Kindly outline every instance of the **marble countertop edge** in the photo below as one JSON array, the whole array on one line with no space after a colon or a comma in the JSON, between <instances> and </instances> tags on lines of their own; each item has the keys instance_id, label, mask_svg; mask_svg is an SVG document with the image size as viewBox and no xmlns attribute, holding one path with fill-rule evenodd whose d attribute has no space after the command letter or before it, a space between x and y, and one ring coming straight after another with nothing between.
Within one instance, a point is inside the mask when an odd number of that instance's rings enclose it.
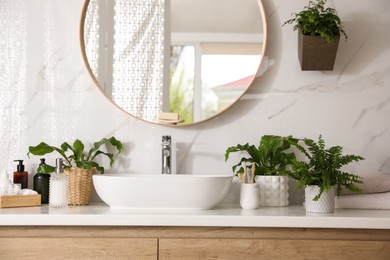
<instances>
[{"instance_id":1,"label":"marble countertop edge","mask_svg":"<svg viewBox=\"0 0 390 260\"><path fill-rule=\"evenodd\" d=\"M335 213L325 214L306 213L302 205L296 205L285 207L263 207L256 210L243 210L237 205L221 205L214 209L202 211L154 210L122 210L112 209L103 203L94 203L87 206L70 207L61 209L51 208L47 206L16 208L0 208L0 226L182 226L203 227L207 226L214 227L269 227L292 228L340 228L363 229L390 229L390 210L352 210L337 209Z\"/></svg>"}]
</instances>

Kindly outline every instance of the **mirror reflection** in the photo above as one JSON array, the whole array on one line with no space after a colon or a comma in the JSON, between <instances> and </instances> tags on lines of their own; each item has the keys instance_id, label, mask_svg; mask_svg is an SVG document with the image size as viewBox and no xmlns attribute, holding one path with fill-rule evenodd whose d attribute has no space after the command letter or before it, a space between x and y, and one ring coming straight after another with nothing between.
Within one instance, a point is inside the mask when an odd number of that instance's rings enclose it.
<instances>
[{"instance_id":1,"label":"mirror reflection","mask_svg":"<svg viewBox=\"0 0 390 260\"><path fill-rule=\"evenodd\" d=\"M261 2L254 0L99 0L87 0L83 13L81 30L83 51L91 74L107 97L121 109L134 116L153 123L183 125L200 122L211 118L227 109L241 97L254 79L264 52L264 26Z\"/></svg>"}]
</instances>

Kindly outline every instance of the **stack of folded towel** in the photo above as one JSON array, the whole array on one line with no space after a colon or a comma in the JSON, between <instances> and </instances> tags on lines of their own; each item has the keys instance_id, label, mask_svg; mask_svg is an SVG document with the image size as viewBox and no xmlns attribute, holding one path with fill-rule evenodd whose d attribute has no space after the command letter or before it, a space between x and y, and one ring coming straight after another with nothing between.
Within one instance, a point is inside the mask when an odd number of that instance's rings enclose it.
<instances>
[{"instance_id":1,"label":"stack of folded towel","mask_svg":"<svg viewBox=\"0 0 390 260\"><path fill-rule=\"evenodd\" d=\"M363 193L361 194L352 193L348 191L343 191L341 196L336 197L336 208L363 209L390 209L390 174L377 173L379 174L374 174L363 176L363 184L358 184L359 188L363 189Z\"/></svg>"},{"instance_id":2,"label":"stack of folded towel","mask_svg":"<svg viewBox=\"0 0 390 260\"><path fill-rule=\"evenodd\" d=\"M179 118L179 114L175 113L165 112L159 112L157 116L157 123L169 125L176 125L185 121Z\"/></svg>"}]
</instances>

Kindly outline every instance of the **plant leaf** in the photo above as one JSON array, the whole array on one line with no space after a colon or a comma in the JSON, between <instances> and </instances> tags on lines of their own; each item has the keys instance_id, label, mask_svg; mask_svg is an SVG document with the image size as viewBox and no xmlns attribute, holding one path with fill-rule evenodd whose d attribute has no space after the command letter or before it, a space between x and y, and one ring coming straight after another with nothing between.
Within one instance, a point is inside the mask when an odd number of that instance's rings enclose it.
<instances>
[{"instance_id":1,"label":"plant leaf","mask_svg":"<svg viewBox=\"0 0 390 260\"><path fill-rule=\"evenodd\" d=\"M55 167L45 164L39 164L39 165L36 171L37 173L48 174L49 174L55 171Z\"/></svg>"},{"instance_id":2,"label":"plant leaf","mask_svg":"<svg viewBox=\"0 0 390 260\"><path fill-rule=\"evenodd\" d=\"M41 156L54 151L54 148L43 142L42 142L35 146L29 146L29 151L27 155L31 154Z\"/></svg>"},{"instance_id":3,"label":"plant leaf","mask_svg":"<svg viewBox=\"0 0 390 260\"><path fill-rule=\"evenodd\" d=\"M50 153L54 151L58 152L68 163L70 166L70 160L69 162L68 158L63 150L59 148L52 146L49 145L43 142L42 142L36 146L29 146L29 151L27 154L29 158L29 154L31 154L41 156Z\"/></svg>"},{"instance_id":4,"label":"plant leaf","mask_svg":"<svg viewBox=\"0 0 390 260\"><path fill-rule=\"evenodd\" d=\"M72 149L74 153L75 159L76 160L81 160L83 159L84 145L79 139L76 139L73 144L73 149Z\"/></svg>"},{"instance_id":5,"label":"plant leaf","mask_svg":"<svg viewBox=\"0 0 390 260\"><path fill-rule=\"evenodd\" d=\"M123 147L122 143L112 136L112 137L108 138L110 139L102 138L99 142L95 142L89 152L87 158L92 160L92 159L96 157L96 155L95 153L99 150L102 145L109 143L117 149L117 154L121 153L123 151Z\"/></svg>"}]
</instances>

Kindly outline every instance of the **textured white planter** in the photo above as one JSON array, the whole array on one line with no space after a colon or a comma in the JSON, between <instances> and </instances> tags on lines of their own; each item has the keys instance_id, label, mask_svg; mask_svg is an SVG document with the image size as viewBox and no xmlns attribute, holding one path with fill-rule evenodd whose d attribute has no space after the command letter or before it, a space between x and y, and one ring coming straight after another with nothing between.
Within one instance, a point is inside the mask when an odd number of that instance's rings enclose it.
<instances>
[{"instance_id":1,"label":"textured white planter","mask_svg":"<svg viewBox=\"0 0 390 260\"><path fill-rule=\"evenodd\" d=\"M256 176L256 181L260 188L260 206L289 206L289 195L288 191L289 187L288 182L288 176Z\"/></svg>"},{"instance_id":2,"label":"textured white planter","mask_svg":"<svg viewBox=\"0 0 390 260\"><path fill-rule=\"evenodd\" d=\"M313 198L319 194L320 190L321 189L317 186L307 186L305 189L305 204L306 210L307 212L320 213L333 213L335 208L335 200L336 190L335 186L332 186L329 192L325 191L321 194L321 196L318 201L313 201Z\"/></svg>"},{"instance_id":3,"label":"textured white planter","mask_svg":"<svg viewBox=\"0 0 390 260\"><path fill-rule=\"evenodd\" d=\"M243 209L256 209L259 207L260 201L260 197L259 186L255 183L243 183L241 184L240 197L240 204Z\"/></svg>"}]
</instances>

